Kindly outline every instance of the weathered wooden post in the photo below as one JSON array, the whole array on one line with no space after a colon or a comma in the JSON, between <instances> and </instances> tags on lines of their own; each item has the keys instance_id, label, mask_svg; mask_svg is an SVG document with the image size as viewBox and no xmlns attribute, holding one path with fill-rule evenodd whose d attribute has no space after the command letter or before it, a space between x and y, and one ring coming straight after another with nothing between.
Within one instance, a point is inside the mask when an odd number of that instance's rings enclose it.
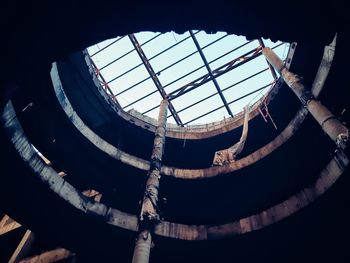
<instances>
[{"instance_id":1,"label":"weathered wooden post","mask_svg":"<svg viewBox=\"0 0 350 263\"><path fill-rule=\"evenodd\" d=\"M150 163L150 167L146 184L141 210L139 221L139 231L135 246L132 263L149 263L150 252L152 241L152 233L155 225L159 222L160 218L158 206L158 192L162 160L162 156L164 151L166 127L167 112L168 106L168 100L163 100L160 105L158 120Z\"/></svg>"}]
</instances>

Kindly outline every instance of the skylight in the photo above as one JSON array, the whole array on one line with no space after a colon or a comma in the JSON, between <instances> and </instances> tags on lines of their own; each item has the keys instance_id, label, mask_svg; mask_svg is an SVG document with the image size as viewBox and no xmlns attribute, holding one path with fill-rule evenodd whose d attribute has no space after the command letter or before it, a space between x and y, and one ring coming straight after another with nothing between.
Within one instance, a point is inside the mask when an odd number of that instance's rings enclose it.
<instances>
[{"instance_id":1,"label":"skylight","mask_svg":"<svg viewBox=\"0 0 350 263\"><path fill-rule=\"evenodd\" d=\"M153 118L157 118L159 104L163 97L168 97L170 102L168 122L183 125L213 122L228 118L241 111L247 105L252 104L262 97L272 86L275 82L277 77L275 72L268 65L265 59L261 54L261 46L271 47L284 60L287 55L290 44L262 39L248 41L245 37L232 35L221 32L214 34L207 34L203 31L189 31L180 35L173 32L164 33L142 32L104 41L88 48L89 53L97 69L101 83L109 88L123 109L127 111L133 109Z\"/></svg>"}]
</instances>

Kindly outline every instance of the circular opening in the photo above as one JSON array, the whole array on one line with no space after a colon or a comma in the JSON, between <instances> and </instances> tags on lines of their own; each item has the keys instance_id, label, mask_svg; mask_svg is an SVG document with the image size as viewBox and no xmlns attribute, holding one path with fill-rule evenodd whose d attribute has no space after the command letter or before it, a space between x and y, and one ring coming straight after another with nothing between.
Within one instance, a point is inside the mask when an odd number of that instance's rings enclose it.
<instances>
[{"instance_id":1,"label":"circular opening","mask_svg":"<svg viewBox=\"0 0 350 263\"><path fill-rule=\"evenodd\" d=\"M248 40L242 36L230 35L224 32L218 32L214 34L207 34L203 31L191 30L180 35L173 32L163 33L143 32L110 39L89 47L88 52L96 68L96 72L101 83L111 95L115 97L124 111L134 110L153 118L157 118L160 101L166 97L170 102L168 122L184 126L191 124L207 123L222 120L233 116L241 111L247 105L252 105L270 90L279 76L268 64L261 52L261 47L265 46L273 48L276 54L284 60L288 53L290 43L276 42L264 39Z\"/></svg>"}]
</instances>

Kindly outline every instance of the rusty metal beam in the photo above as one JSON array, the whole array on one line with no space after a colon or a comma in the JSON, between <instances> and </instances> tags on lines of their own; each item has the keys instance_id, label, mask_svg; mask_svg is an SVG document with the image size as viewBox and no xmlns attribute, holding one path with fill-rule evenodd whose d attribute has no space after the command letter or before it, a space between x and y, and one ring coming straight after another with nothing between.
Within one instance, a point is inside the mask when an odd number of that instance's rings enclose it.
<instances>
[{"instance_id":1,"label":"rusty metal beam","mask_svg":"<svg viewBox=\"0 0 350 263\"><path fill-rule=\"evenodd\" d=\"M134 47L147 70L153 81L158 91L163 99L167 99L167 95L164 89L157 76L147 58L136 38L134 34L128 34L129 38ZM183 126L183 124L175 109L173 105L169 102L169 109L173 117L178 125Z\"/></svg>"},{"instance_id":2,"label":"rusty metal beam","mask_svg":"<svg viewBox=\"0 0 350 263\"><path fill-rule=\"evenodd\" d=\"M300 77L287 69L281 59L269 48L263 48L263 53L271 65L279 72L286 83L296 95L302 103L316 120L320 125L325 133L337 144L337 146L344 149L349 138L349 131L346 126L341 123L328 109L317 100L315 98L311 90L305 87Z\"/></svg>"},{"instance_id":3,"label":"rusty metal beam","mask_svg":"<svg viewBox=\"0 0 350 263\"><path fill-rule=\"evenodd\" d=\"M275 82L271 82L273 83L269 83L250 92L239 97L229 102L228 101L228 105L232 104L245 98L266 88L275 84ZM215 108L200 115L195 117L184 123L184 125L186 125L192 122L210 114L218 110L223 108L225 106L223 105L220 106Z\"/></svg>"},{"instance_id":4,"label":"rusty metal beam","mask_svg":"<svg viewBox=\"0 0 350 263\"><path fill-rule=\"evenodd\" d=\"M101 81L99 80L102 86L105 91L110 97L116 105L120 108L121 108L120 104L119 103L115 97L112 90L111 89L108 83L105 79L101 73L101 71L94 62L90 56L88 56L89 60L89 61L91 64L93 69L94 69L97 79L100 77Z\"/></svg>"},{"instance_id":5,"label":"rusty metal beam","mask_svg":"<svg viewBox=\"0 0 350 263\"><path fill-rule=\"evenodd\" d=\"M222 91L224 91L232 88L233 87L237 86L239 84L243 83L248 80L262 73L263 73L269 69L267 68L264 69L249 76L234 83L222 89ZM217 92L216 92L204 98L189 105L178 110L177 112L179 113L188 109L204 101L209 99L217 94Z\"/></svg>"},{"instance_id":6,"label":"rusty metal beam","mask_svg":"<svg viewBox=\"0 0 350 263\"><path fill-rule=\"evenodd\" d=\"M212 71L212 76L216 78L252 60L255 58L259 57L262 53L261 52L261 47L259 46L240 56L223 65ZM184 94L189 92L206 83L212 80L212 78L209 74L209 73L175 90L168 94L168 100L172 100Z\"/></svg>"},{"instance_id":7,"label":"rusty metal beam","mask_svg":"<svg viewBox=\"0 0 350 263\"><path fill-rule=\"evenodd\" d=\"M275 70L272 65L271 65L267 59L265 59L267 63L273 78L276 80L278 79L278 77ZM265 48L265 45L262 38L258 39L258 41L261 47L264 48Z\"/></svg>"},{"instance_id":8,"label":"rusty metal beam","mask_svg":"<svg viewBox=\"0 0 350 263\"><path fill-rule=\"evenodd\" d=\"M225 96L224 96L220 87L216 79L213 74L209 64L199 43L192 30L189 30L189 32L196 47L207 70L210 77L226 109L230 116L233 117L233 114L226 100Z\"/></svg>"},{"instance_id":9,"label":"rusty metal beam","mask_svg":"<svg viewBox=\"0 0 350 263\"><path fill-rule=\"evenodd\" d=\"M139 232L134 251L132 262L135 263L148 263L149 259L152 240L152 236L154 228L160 220L158 205L158 192L161 168L165 142L166 122L167 116L168 100L163 100L160 105L159 112L157 130L156 128L155 136L151 158L151 162L143 200L141 210L139 222Z\"/></svg>"},{"instance_id":10,"label":"rusty metal beam","mask_svg":"<svg viewBox=\"0 0 350 263\"><path fill-rule=\"evenodd\" d=\"M163 72L176 65L192 56L198 52L196 51L194 51L183 57L179 59L167 66L158 71L157 74L159 74ZM145 78L142 80L121 91L114 96L118 96L123 93L133 88L151 78L150 76L146 78ZM143 98L133 101L127 105L122 108L124 109L151 95L155 93L157 91L152 91L144 96ZM228 36L227 34L215 40L202 47L202 49L204 49L208 47L222 39ZM178 81L186 76L183 76L177 79ZM174 81L171 82L166 85L167 86L174 83ZM194 70L196 71L203 67L201 67L196 69ZM150 60L156 56L154 56L149 59ZM176 44L180 43L181 42L177 42ZM193 34L197 34L197 31L196 33ZM192 71L191 71L192 73L194 72ZM165 86L162 87L165 88Z\"/></svg>"}]
</instances>

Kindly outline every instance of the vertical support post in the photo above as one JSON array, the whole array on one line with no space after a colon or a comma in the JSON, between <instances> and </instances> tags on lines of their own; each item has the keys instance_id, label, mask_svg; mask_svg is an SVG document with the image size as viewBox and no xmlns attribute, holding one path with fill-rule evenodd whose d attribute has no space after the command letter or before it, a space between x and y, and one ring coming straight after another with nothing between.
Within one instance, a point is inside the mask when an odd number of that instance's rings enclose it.
<instances>
[{"instance_id":1,"label":"vertical support post","mask_svg":"<svg viewBox=\"0 0 350 263\"><path fill-rule=\"evenodd\" d=\"M263 53L266 58L269 62L275 69L279 71L282 77L286 83L298 97L302 103L316 120L320 125L324 131L337 145L339 147L343 149L345 148L349 137L349 132L346 126L343 125L326 107L316 100L312 93L310 89L305 88L301 78L297 75L289 71L284 65L281 59L269 48L263 48Z\"/></svg>"},{"instance_id":2,"label":"vertical support post","mask_svg":"<svg viewBox=\"0 0 350 263\"><path fill-rule=\"evenodd\" d=\"M160 105L160 109L158 119L158 124L156 129L149 170L141 210L139 222L139 233L136 242L133 256L132 263L149 263L150 252L152 241L152 233L155 225L159 222L160 218L158 206L158 192L160 176L160 173L165 142L166 124L168 104L168 100L163 100Z\"/></svg>"}]
</instances>

